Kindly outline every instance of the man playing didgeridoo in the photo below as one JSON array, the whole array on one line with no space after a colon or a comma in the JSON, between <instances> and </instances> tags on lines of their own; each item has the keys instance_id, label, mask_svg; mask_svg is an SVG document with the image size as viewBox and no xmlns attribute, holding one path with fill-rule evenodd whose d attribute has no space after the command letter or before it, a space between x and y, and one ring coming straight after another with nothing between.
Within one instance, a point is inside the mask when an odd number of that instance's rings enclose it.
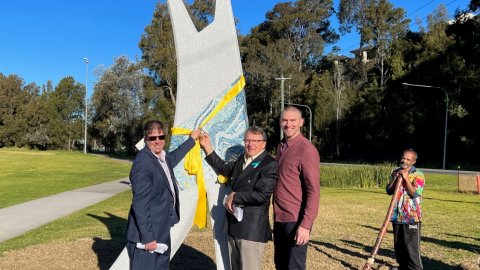
<instances>
[{"instance_id":1,"label":"man playing didgeridoo","mask_svg":"<svg viewBox=\"0 0 480 270\"><path fill-rule=\"evenodd\" d=\"M423 173L414 166L418 157L416 152L412 149L408 149L403 152L401 160L401 167L393 171L391 175L392 179L386 188L387 194L392 195L396 185L396 181L402 181L402 184L400 185L395 207L393 211L391 220L394 234L394 246L397 262L400 270L419 270L423 269L420 252L420 241L421 233L422 211L421 205L425 179Z\"/></svg>"}]
</instances>

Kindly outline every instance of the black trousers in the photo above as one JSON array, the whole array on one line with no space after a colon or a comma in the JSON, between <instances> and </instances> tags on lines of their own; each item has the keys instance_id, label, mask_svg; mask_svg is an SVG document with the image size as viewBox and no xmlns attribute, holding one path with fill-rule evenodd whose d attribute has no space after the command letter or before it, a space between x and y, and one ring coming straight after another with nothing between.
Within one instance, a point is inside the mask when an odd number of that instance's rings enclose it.
<instances>
[{"instance_id":1,"label":"black trousers","mask_svg":"<svg viewBox=\"0 0 480 270\"><path fill-rule=\"evenodd\" d=\"M274 251L275 249L274 258L275 266L277 270L304 270L306 267L306 259L307 255L308 243L304 245L298 246L296 245L296 241L294 240L298 226L299 226L299 222L289 222L285 223L281 222L274 222Z\"/></svg>"},{"instance_id":2,"label":"black trousers","mask_svg":"<svg viewBox=\"0 0 480 270\"><path fill-rule=\"evenodd\" d=\"M422 270L423 266L421 260L420 248L421 232L421 221L416 223L408 224L393 224L394 240L394 246L397 262L399 265L399 270Z\"/></svg>"}]
</instances>

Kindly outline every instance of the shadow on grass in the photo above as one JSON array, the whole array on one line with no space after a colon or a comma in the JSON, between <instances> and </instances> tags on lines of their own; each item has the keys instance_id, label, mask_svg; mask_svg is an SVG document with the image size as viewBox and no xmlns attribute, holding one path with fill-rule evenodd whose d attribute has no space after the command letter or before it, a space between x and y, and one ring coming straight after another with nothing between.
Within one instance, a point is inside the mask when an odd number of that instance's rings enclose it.
<instances>
[{"instance_id":1,"label":"shadow on grass","mask_svg":"<svg viewBox=\"0 0 480 270\"><path fill-rule=\"evenodd\" d=\"M446 233L445 235L449 235L450 236L463 238L470 239L478 241L480 241L480 238L471 237L467 236L465 236L454 234L450 234Z\"/></svg>"},{"instance_id":2,"label":"shadow on grass","mask_svg":"<svg viewBox=\"0 0 480 270\"><path fill-rule=\"evenodd\" d=\"M443 246L448 248L461 249L476 253L480 252L480 246L476 245L454 241L448 241L436 239L434 238L421 236L421 242L428 242ZM422 257L422 262L424 266L424 269L450 270L460 269L458 267L449 265L437 260L425 257ZM395 253L391 251L380 249L379 254L391 257L395 259ZM379 232L380 228L375 228L371 226L365 225L360 225L360 226L374 230ZM341 241L354 245L363 246L363 244L350 241ZM393 230L387 230L387 233L393 234ZM373 247L367 250L369 253ZM387 251L386 254L382 252ZM471 239L476 239L475 237Z\"/></svg>"},{"instance_id":3,"label":"shadow on grass","mask_svg":"<svg viewBox=\"0 0 480 270\"><path fill-rule=\"evenodd\" d=\"M480 202L475 202L463 201L451 200L439 199L433 198L423 197L422 200L426 200L439 201L446 202L457 203L461 203L476 204L474 205L480 204Z\"/></svg>"},{"instance_id":4,"label":"shadow on grass","mask_svg":"<svg viewBox=\"0 0 480 270\"><path fill-rule=\"evenodd\" d=\"M431 237L421 236L421 242L427 242L442 246L449 248L465 250L471 252L476 253L480 253L480 246L478 245L456 241L450 241L432 238ZM380 231L380 228L375 228L371 226L365 225L360 225L360 226L374 230L378 232ZM463 237L465 238L469 238L474 240L478 240L478 238ZM393 235L393 230L387 230L387 233L392 233ZM459 236L462 237L464 236Z\"/></svg>"},{"instance_id":5,"label":"shadow on grass","mask_svg":"<svg viewBox=\"0 0 480 270\"><path fill-rule=\"evenodd\" d=\"M108 229L112 239L102 239L95 236L92 248L98 258L98 267L102 270L107 270L111 267L126 245L127 241L123 234L127 221L128 220L106 212L107 217L99 216L92 214L86 214L89 216L101 221ZM179 270L184 269L201 270L216 269L216 264L211 258L199 251L189 246L182 244L172 260L170 266L170 270Z\"/></svg>"},{"instance_id":6,"label":"shadow on grass","mask_svg":"<svg viewBox=\"0 0 480 270\"><path fill-rule=\"evenodd\" d=\"M370 254L365 254L345 248L336 246L336 245L329 243L317 241L309 241L309 245L314 247L317 251L322 253L331 259L337 261L345 267L353 270L359 268L339 258L338 259L333 251L331 254L321 249L320 247L324 247L335 251L340 253L343 255L345 254L354 257L365 260L365 263ZM351 241L340 240L343 242L364 250L370 252L370 251L365 248L363 244ZM392 251L380 249L379 254L382 255L394 258L394 253ZM389 267L393 266L387 262L380 259L377 259L375 263L381 265L385 265ZM393 257L386 254L391 254L393 253Z\"/></svg>"},{"instance_id":7,"label":"shadow on grass","mask_svg":"<svg viewBox=\"0 0 480 270\"><path fill-rule=\"evenodd\" d=\"M173 270L209 270L209 269L213 270L217 269L215 262L211 258L199 251L187 245L182 244L171 261L170 264L170 269Z\"/></svg>"},{"instance_id":8,"label":"shadow on grass","mask_svg":"<svg viewBox=\"0 0 480 270\"><path fill-rule=\"evenodd\" d=\"M112 239L103 239L96 237L94 238L94 242L92 246L92 250L94 251L97 256L98 260L98 265L99 269L103 270L107 270L111 267L126 245L127 241L123 234L124 229L127 222L126 219L122 218L106 212L107 217L99 216L92 214L86 214L89 216L95 218L103 223L108 229Z\"/></svg>"}]
</instances>

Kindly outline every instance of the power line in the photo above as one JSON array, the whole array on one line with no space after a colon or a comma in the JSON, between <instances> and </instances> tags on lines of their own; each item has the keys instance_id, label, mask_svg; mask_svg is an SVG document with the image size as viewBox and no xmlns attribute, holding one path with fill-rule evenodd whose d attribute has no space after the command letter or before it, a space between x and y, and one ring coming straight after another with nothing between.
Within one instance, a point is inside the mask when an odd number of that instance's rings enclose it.
<instances>
[{"instance_id":1,"label":"power line","mask_svg":"<svg viewBox=\"0 0 480 270\"><path fill-rule=\"evenodd\" d=\"M411 13L406 16L407 17L411 16L412 15L418 11L422 9L433 2L437 0L433 0L431 1L418 9Z\"/></svg>"}]
</instances>

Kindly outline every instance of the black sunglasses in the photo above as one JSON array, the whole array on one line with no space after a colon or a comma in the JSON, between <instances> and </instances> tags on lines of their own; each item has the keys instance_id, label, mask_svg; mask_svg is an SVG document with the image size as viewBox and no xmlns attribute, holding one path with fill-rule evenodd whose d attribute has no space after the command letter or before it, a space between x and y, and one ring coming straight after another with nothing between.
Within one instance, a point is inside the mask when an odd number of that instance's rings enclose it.
<instances>
[{"instance_id":1,"label":"black sunglasses","mask_svg":"<svg viewBox=\"0 0 480 270\"><path fill-rule=\"evenodd\" d=\"M158 136L149 136L146 138L150 141L152 141L152 142L157 140L157 138L160 140L165 140L165 135L160 135Z\"/></svg>"}]
</instances>

